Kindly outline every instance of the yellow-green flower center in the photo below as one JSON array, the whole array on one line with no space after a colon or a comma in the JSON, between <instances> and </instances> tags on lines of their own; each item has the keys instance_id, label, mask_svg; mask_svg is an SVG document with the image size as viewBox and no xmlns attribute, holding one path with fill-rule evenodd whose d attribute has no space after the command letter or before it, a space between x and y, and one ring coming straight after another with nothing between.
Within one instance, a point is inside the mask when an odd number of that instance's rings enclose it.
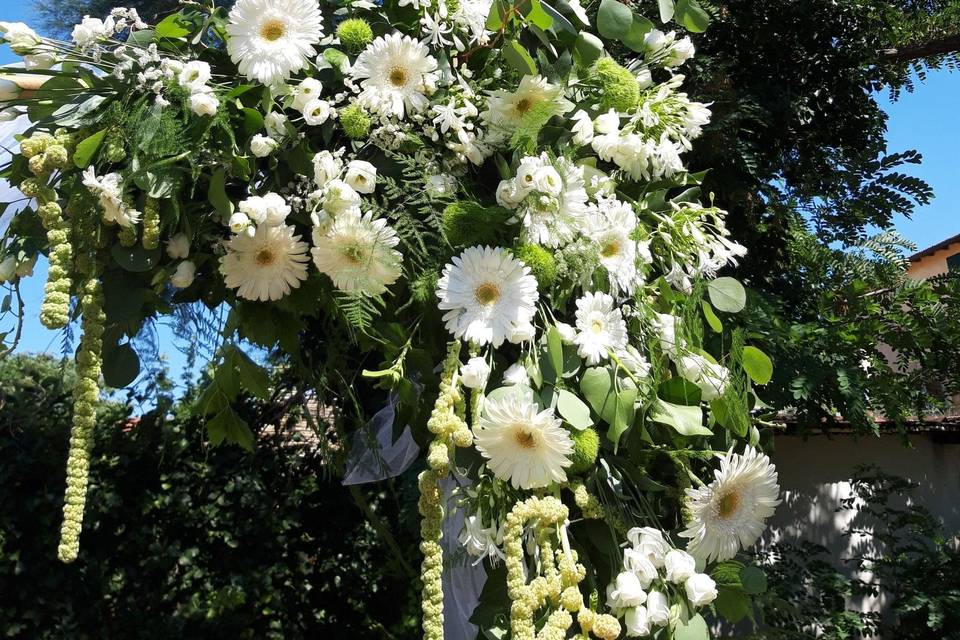
<instances>
[{"instance_id":1,"label":"yellow-green flower center","mask_svg":"<svg viewBox=\"0 0 960 640\"><path fill-rule=\"evenodd\" d=\"M718 508L719 516L723 519L728 519L735 515L739 508L741 501L740 495L734 490L723 495L719 501Z\"/></svg>"},{"instance_id":2,"label":"yellow-green flower center","mask_svg":"<svg viewBox=\"0 0 960 640\"><path fill-rule=\"evenodd\" d=\"M277 40L284 36L286 32L286 26L283 21L276 19L272 19L263 23L260 29L260 34L263 39L272 42Z\"/></svg>"},{"instance_id":3,"label":"yellow-green flower center","mask_svg":"<svg viewBox=\"0 0 960 640\"><path fill-rule=\"evenodd\" d=\"M485 306L490 305L498 301L501 294L499 289L494 283L486 282L478 286L475 290L475 298L478 303Z\"/></svg>"}]
</instances>

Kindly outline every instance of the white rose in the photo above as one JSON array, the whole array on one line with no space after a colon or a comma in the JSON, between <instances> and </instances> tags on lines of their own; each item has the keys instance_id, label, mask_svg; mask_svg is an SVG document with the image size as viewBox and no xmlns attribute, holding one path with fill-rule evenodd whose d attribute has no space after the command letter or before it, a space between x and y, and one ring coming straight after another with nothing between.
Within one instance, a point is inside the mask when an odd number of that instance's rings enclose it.
<instances>
[{"instance_id":1,"label":"white rose","mask_svg":"<svg viewBox=\"0 0 960 640\"><path fill-rule=\"evenodd\" d=\"M535 338L535 327L530 322L513 326L507 337L508 341L514 344L518 344L530 341Z\"/></svg>"},{"instance_id":2,"label":"white rose","mask_svg":"<svg viewBox=\"0 0 960 640\"><path fill-rule=\"evenodd\" d=\"M15 277L17 268L17 262L16 257L11 255L4 258L2 262L0 262L0 282L7 282L11 280Z\"/></svg>"},{"instance_id":3,"label":"white rose","mask_svg":"<svg viewBox=\"0 0 960 640\"><path fill-rule=\"evenodd\" d=\"M669 601L666 595L658 591L652 591L648 593L646 604L649 623L656 626L665 626L669 623L670 611Z\"/></svg>"},{"instance_id":4,"label":"white rose","mask_svg":"<svg viewBox=\"0 0 960 640\"><path fill-rule=\"evenodd\" d=\"M264 122L267 133L271 138L280 139L286 135L286 125L288 118L283 113L271 111L265 118Z\"/></svg>"},{"instance_id":5,"label":"white rose","mask_svg":"<svg viewBox=\"0 0 960 640\"><path fill-rule=\"evenodd\" d=\"M608 605L614 609L624 609L641 605L646 601L646 594L641 585L641 582L635 574L629 571L623 571L616 577L615 582L608 587L607 591Z\"/></svg>"},{"instance_id":6,"label":"white rose","mask_svg":"<svg viewBox=\"0 0 960 640\"><path fill-rule=\"evenodd\" d=\"M233 233L239 234L250 225L250 219L244 212L237 211L232 214L228 223L229 227Z\"/></svg>"},{"instance_id":7,"label":"white rose","mask_svg":"<svg viewBox=\"0 0 960 640\"><path fill-rule=\"evenodd\" d=\"M489 365L483 357L474 357L469 359L467 363L462 365L460 369L460 374L462 382L468 388L481 390L485 388L491 369Z\"/></svg>"},{"instance_id":8,"label":"white rose","mask_svg":"<svg viewBox=\"0 0 960 640\"><path fill-rule=\"evenodd\" d=\"M642 587L647 588L658 577L658 573L657 569L648 557L641 552L635 549L624 549L624 568L634 573L637 577Z\"/></svg>"},{"instance_id":9,"label":"white rose","mask_svg":"<svg viewBox=\"0 0 960 640\"><path fill-rule=\"evenodd\" d=\"M342 180L334 179L329 182L326 187L326 192L324 196L323 207L327 212L334 216L351 209L359 208L361 201L361 197L352 187Z\"/></svg>"},{"instance_id":10,"label":"white rose","mask_svg":"<svg viewBox=\"0 0 960 640\"><path fill-rule=\"evenodd\" d=\"M663 32L657 29L652 29L644 36L644 44L648 50L655 53L664 47L668 41L668 36Z\"/></svg>"},{"instance_id":11,"label":"white rose","mask_svg":"<svg viewBox=\"0 0 960 640\"><path fill-rule=\"evenodd\" d=\"M626 611L624 615L627 637L640 637L649 635L651 628L647 608L643 606L636 606Z\"/></svg>"},{"instance_id":12,"label":"white rose","mask_svg":"<svg viewBox=\"0 0 960 640\"><path fill-rule=\"evenodd\" d=\"M568 345L573 344L577 333L575 327L563 322L557 322L555 326L561 338L562 343Z\"/></svg>"},{"instance_id":13,"label":"white rose","mask_svg":"<svg viewBox=\"0 0 960 640\"><path fill-rule=\"evenodd\" d=\"M678 318L670 314L657 314L653 319L653 325L656 332L659 336L662 350L672 357L676 356L678 352L677 330Z\"/></svg>"},{"instance_id":14,"label":"white rose","mask_svg":"<svg viewBox=\"0 0 960 640\"><path fill-rule=\"evenodd\" d=\"M697 573L688 578L685 583L685 589L687 597L693 607L696 608L710 604L715 600L718 594L714 580L709 575Z\"/></svg>"},{"instance_id":15,"label":"white rose","mask_svg":"<svg viewBox=\"0 0 960 640\"><path fill-rule=\"evenodd\" d=\"M705 401L710 401L724 394L726 388L729 381L729 370L721 365L706 361L704 370L701 373L701 377L697 383L701 390L701 398Z\"/></svg>"},{"instance_id":16,"label":"white rose","mask_svg":"<svg viewBox=\"0 0 960 640\"><path fill-rule=\"evenodd\" d=\"M324 187L332 180L336 179L342 170L343 164L339 157L333 155L330 151L325 150L316 154L313 159L314 173L314 179L319 187Z\"/></svg>"},{"instance_id":17,"label":"white rose","mask_svg":"<svg viewBox=\"0 0 960 640\"><path fill-rule=\"evenodd\" d=\"M608 110L608 112L597 117L594 122L594 126L596 131L601 134L612 134L619 131L620 119L615 109Z\"/></svg>"},{"instance_id":18,"label":"white rose","mask_svg":"<svg viewBox=\"0 0 960 640\"><path fill-rule=\"evenodd\" d=\"M200 92L191 95L188 101L189 107L196 115L205 116L212 116L216 113L219 106L219 101L212 93Z\"/></svg>"},{"instance_id":19,"label":"white rose","mask_svg":"<svg viewBox=\"0 0 960 640\"><path fill-rule=\"evenodd\" d=\"M178 82L181 86L194 91L202 90L211 78L211 72L209 64L198 60L194 60L185 64L179 73L178 78Z\"/></svg>"},{"instance_id":20,"label":"white rose","mask_svg":"<svg viewBox=\"0 0 960 640\"><path fill-rule=\"evenodd\" d=\"M196 267L192 261L184 260L177 267L175 273L171 276L170 281L173 286L177 288L182 289L189 287L192 283L195 277Z\"/></svg>"},{"instance_id":21,"label":"white rose","mask_svg":"<svg viewBox=\"0 0 960 640\"><path fill-rule=\"evenodd\" d=\"M508 180L502 180L499 184L496 191L496 200L499 205L511 209L516 209L526 194L517 188L515 180L510 179Z\"/></svg>"},{"instance_id":22,"label":"white rose","mask_svg":"<svg viewBox=\"0 0 960 640\"><path fill-rule=\"evenodd\" d=\"M24 64L24 68L29 69L43 70L50 69L57 61L57 56L55 52L47 50L36 53L23 56Z\"/></svg>"},{"instance_id":23,"label":"white rose","mask_svg":"<svg viewBox=\"0 0 960 640\"><path fill-rule=\"evenodd\" d=\"M262 197L262 201L264 213L264 218L262 222L271 226L277 226L283 224L291 211L291 207L287 203L282 196L273 192L269 192Z\"/></svg>"},{"instance_id":24,"label":"white rose","mask_svg":"<svg viewBox=\"0 0 960 640\"><path fill-rule=\"evenodd\" d=\"M635 550L646 556L655 567L662 567L664 563L664 556L672 548L664 539L661 531L651 527L644 527L642 528L633 528L627 532L627 537L633 545Z\"/></svg>"},{"instance_id":25,"label":"white rose","mask_svg":"<svg viewBox=\"0 0 960 640\"><path fill-rule=\"evenodd\" d=\"M503 385L527 385L529 382L529 378L525 367L520 363L515 363L506 370L503 375Z\"/></svg>"},{"instance_id":26,"label":"white rose","mask_svg":"<svg viewBox=\"0 0 960 640\"><path fill-rule=\"evenodd\" d=\"M303 108L302 114L307 125L316 126L321 125L329 119L331 114L331 107L328 101L320 99L314 99L307 103Z\"/></svg>"},{"instance_id":27,"label":"white rose","mask_svg":"<svg viewBox=\"0 0 960 640\"><path fill-rule=\"evenodd\" d=\"M375 166L368 162L359 160L353 160L348 163L344 180L348 184L361 194L367 194L372 193L375 189L376 184L377 170Z\"/></svg>"},{"instance_id":28,"label":"white rose","mask_svg":"<svg viewBox=\"0 0 960 640\"><path fill-rule=\"evenodd\" d=\"M34 30L24 23L20 22L0 22L0 34L2 37L1 41L9 45L12 51L16 54L21 56L26 55L31 53L36 45L40 43L40 38Z\"/></svg>"},{"instance_id":29,"label":"white rose","mask_svg":"<svg viewBox=\"0 0 960 640\"><path fill-rule=\"evenodd\" d=\"M250 145L251 152L257 157L263 158L274 152L279 146L276 140L270 137L259 134L255 134L251 140Z\"/></svg>"},{"instance_id":30,"label":"white rose","mask_svg":"<svg viewBox=\"0 0 960 640\"><path fill-rule=\"evenodd\" d=\"M178 233L168 239L166 246L166 254L172 259L184 259L188 257L190 250L190 241L187 235L183 233Z\"/></svg>"},{"instance_id":31,"label":"white rose","mask_svg":"<svg viewBox=\"0 0 960 640\"><path fill-rule=\"evenodd\" d=\"M543 193L546 193L552 196L557 196L562 192L563 186L563 181L556 169L549 165L540 168L535 172L534 178L537 190Z\"/></svg>"},{"instance_id":32,"label":"white rose","mask_svg":"<svg viewBox=\"0 0 960 640\"><path fill-rule=\"evenodd\" d=\"M322 90L322 84L317 80L313 78L305 78L298 86L295 92L294 97L293 107L298 110L302 111L309 102L319 96Z\"/></svg>"},{"instance_id":33,"label":"white rose","mask_svg":"<svg viewBox=\"0 0 960 640\"><path fill-rule=\"evenodd\" d=\"M696 561L690 554L682 550L673 549L666 554L664 565L667 580L671 582L679 584L684 582L696 572Z\"/></svg>"}]
</instances>

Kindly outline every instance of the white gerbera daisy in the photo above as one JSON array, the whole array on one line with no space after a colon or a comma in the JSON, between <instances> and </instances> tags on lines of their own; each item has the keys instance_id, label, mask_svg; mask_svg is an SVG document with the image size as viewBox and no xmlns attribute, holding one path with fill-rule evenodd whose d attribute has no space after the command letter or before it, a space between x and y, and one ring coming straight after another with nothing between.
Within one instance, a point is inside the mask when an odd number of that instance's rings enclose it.
<instances>
[{"instance_id":1,"label":"white gerbera daisy","mask_svg":"<svg viewBox=\"0 0 960 640\"><path fill-rule=\"evenodd\" d=\"M551 102L555 104L557 113L564 113L572 108L572 104L562 97L563 88L559 86L550 84L546 79L539 75L533 76L528 75L523 77L516 91L498 90L494 91L489 95L487 103L487 110L481 114L483 119L496 127L507 130L511 130L520 124L524 116L532 110L545 102Z\"/></svg>"},{"instance_id":2,"label":"white gerbera daisy","mask_svg":"<svg viewBox=\"0 0 960 640\"><path fill-rule=\"evenodd\" d=\"M237 295L245 299L264 301L281 299L307 278L308 245L296 235L294 227L285 225L273 226L264 224L258 226L253 235L243 233L232 236L225 244L227 252L220 260L220 270L224 277L226 286L237 290Z\"/></svg>"},{"instance_id":3,"label":"white gerbera daisy","mask_svg":"<svg viewBox=\"0 0 960 640\"><path fill-rule=\"evenodd\" d=\"M362 80L359 101L374 112L393 115L402 119L406 112L421 111L430 105L426 95L432 93L436 80L437 60L430 55L427 47L413 38L394 33L376 38L359 56L350 71L353 80Z\"/></svg>"},{"instance_id":4,"label":"white gerbera daisy","mask_svg":"<svg viewBox=\"0 0 960 640\"><path fill-rule=\"evenodd\" d=\"M374 219L371 212L362 216L356 213L348 212L337 217L325 234L319 229L314 230L312 256L319 271L329 276L337 288L342 291L367 295L378 295L384 292L387 286L395 282L401 273L402 254L393 248L400 242L397 234L384 219Z\"/></svg>"},{"instance_id":5,"label":"white gerbera daisy","mask_svg":"<svg viewBox=\"0 0 960 640\"><path fill-rule=\"evenodd\" d=\"M309 59L317 55L314 47L320 40L323 34L321 13L316 0L238 0L229 12L227 49L231 58L238 66L240 73L265 85L277 84L289 78L290 74L305 68Z\"/></svg>"},{"instance_id":6,"label":"white gerbera daisy","mask_svg":"<svg viewBox=\"0 0 960 640\"><path fill-rule=\"evenodd\" d=\"M587 235L597 245L600 263L608 272L612 293L616 295L621 292L632 295L639 281L637 266L637 242L630 237L637 225L637 217L630 205L611 198L601 198L597 206L592 207L587 218Z\"/></svg>"},{"instance_id":7,"label":"white gerbera daisy","mask_svg":"<svg viewBox=\"0 0 960 640\"><path fill-rule=\"evenodd\" d=\"M576 325L578 332L574 340L580 356L586 359L588 365L595 365L609 357L610 350L619 351L627 346L627 335L626 324L619 308L614 308L614 299L608 294L601 292L589 292L576 301Z\"/></svg>"},{"instance_id":8,"label":"white gerbera daisy","mask_svg":"<svg viewBox=\"0 0 960 640\"><path fill-rule=\"evenodd\" d=\"M448 330L456 337L482 345L490 343L498 347L518 329L530 325L535 313L535 305L538 299L537 283L526 264L515 258L506 249L475 246L467 249L445 266L437 287L438 308L447 312L443 317Z\"/></svg>"},{"instance_id":9,"label":"white gerbera daisy","mask_svg":"<svg viewBox=\"0 0 960 640\"><path fill-rule=\"evenodd\" d=\"M735 454L731 449L721 461L719 470L714 471L715 480L705 487L686 489L687 505L692 515L688 528L679 535L691 539L687 547L688 552L699 559L723 561L734 557L739 549L752 545L764 530L767 518L771 516L780 502L777 470L767 456L748 446L743 454Z\"/></svg>"},{"instance_id":10,"label":"white gerbera daisy","mask_svg":"<svg viewBox=\"0 0 960 640\"><path fill-rule=\"evenodd\" d=\"M573 450L573 442L551 410L540 411L537 405L517 395L509 395L501 399L495 399L486 403L474 435L477 449L489 462L488 466L497 477L512 484L515 488L528 489L544 487L553 482L562 482L566 480L565 468L571 464L569 457Z\"/></svg>"}]
</instances>

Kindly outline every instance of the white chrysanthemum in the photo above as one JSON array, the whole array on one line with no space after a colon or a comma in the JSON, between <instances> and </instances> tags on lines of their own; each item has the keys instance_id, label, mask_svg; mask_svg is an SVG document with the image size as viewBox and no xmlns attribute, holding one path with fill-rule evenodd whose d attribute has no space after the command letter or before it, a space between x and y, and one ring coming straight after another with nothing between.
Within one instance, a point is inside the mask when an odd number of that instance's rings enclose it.
<instances>
[{"instance_id":1,"label":"white chrysanthemum","mask_svg":"<svg viewBox=\"0 0 960 640\"><path fill-rule=\"evenodd\" d=\"M131 227L140 220L140 212L128 205L123 194L123 184L119 173L109 173L98 178L95 174L94 167L90 166L82 173L82 183L96 196L103 211L103 217L105 221L114 222L123 227Z\"/></svg>"},{"instance_id":2,"label":"white chrysanthemum","mask_svg":"<svg viewBox=\"0 0 960 640\"><path fill-rule=\"evenodd\" d=\"M512 484L515 488L528 489L545 487L552 482L562 482L566 480L565 468L571 464L569 457L573 450L573 442L551 410L540 411L537 405L517 395L509 395L505 398L488 401L474 433L476 446L482 455L489 460L488 466L497 477Z\"/></svg>"},{"instance_id":3,"label":"white chrysanthemum","mask_svg":"<svg viewBox=\"0 0 960 640\"><path fill-rule=\"evenodd\" d=\"M610 350L617 351L624 349L627 344L627 335L626 324L619 308L614 308L614 299L608 294L601 292L589 292L576 301L576 325L578 332L574 340L580 356L586 359L588 365L595 365L608 358Z\"/></svg>"},{"instance_id":4,"label":"white chrysanthemum","mask_svg":"<svg viewBox=\"0 0 960 640\"><path fill-rule=\"evenodd\" d=\"M374 219L370 212L362 216L356 213L348 212L337 217L325 234L320 229L314 230L312 256L319 271L329 276L337 288L342 291L367 295L379 295L400 276L402 256L395 248L399 242L397 234L384 219Z\"/></svg>"},{"instance_id":5,"label":"white chrysanthemum","mask_svg":"<svg viewBox=\"0 0 960 640\"><path fill-rule=\"evenodd\" d=\"M587 218L588 227L587 234L598 247L600 264L607 270L613 294L624 293L631 296L640 280L637 267L637 242L630 237L637 225L637 217L630 205L612 198L600 198L597 206L592 207Z\"/></svg>"},{"instance_id":6,"label":"white chrysanthemum","mask_svg":"<svg viewBox=\"0 0 960 640\"><path fill-rule=\"evenodd\" d=\"M353 80L361 80L360 102L374 112L393 115L403 119L405 112L423 111L430 104L426 95L432 93L436 80L437 60L430 55L427 47L413 38L394 33L376 38L359 56L350 71Z\"/></svg>"},{"instance_id":7,"label":"white chrysanthemum","mask_svg":"<svg viewBox=\"0 0 960 640\"><path fill-rule=\"evenodd\" d=\"M475 246L467 249L445 266L437 286L438 308L448 312L443 316L447 329L456 337L482 345L489 343L499 346L519 329L530 325L535 314L535 305L538 299L537 283L529 268L505 249Z\"/></svg>"},{"instance_id":8,"label":"white chrysanthemum","mask_svg":"<svg viewBox=\"0 0 960 640\"><path fill-rule=\"evenodd\" d=\"M253 235L243 233L232 236L225 244L227 252L220 260L220 270L224 277L226 286L237 290L237 295L245 299L264 301L281 299L307 278L308 245L297 236L293 226L273 226L264 224L257 227Z\"/></svg>"},{"instance_id":9,"label":"white chrysanthemum","mask_svg":"<svg viewBox=\"0 0 960 640\"><path fill-rule=\"evenodd\" d=\"M229 13L227 48L231 58L238 66L239 71L248 78L267 85L277 84L289 78L290 74L305 68L309 59L317 55L314 47L320 40L323 34L321 13L316 0L238 0Z\"/></svg>"},{"instance_id":10,"label":"white chrysanthemum","mask_svg":"<svg viewBox=\"0 0 960 640\"><path fill-rule=\"evenodd\" d=\"M572 104L562 97L563 87L550 84L546 79L538 75L534 76L527 75L523 77L516 91L498 90L494 91L488 96L487 109L481 116L492 125L509 130L519 125L526 114L544 102L551 102L555 104L557 113L563 113L572 108Z\"/></svg>"},{"instance_id":11,"label":"white chrysanthemum","mask_svg":"<svg viewBox=\"0 0 960 640\"><path fill-rule=\"evenodd\" d=\"M523 235L526 241L550 247L562 246L570 242L584 228L588 197L585 188L583 169L565 158L551 160L545 153L540 156L532 156L522 159L514 182L517 194L523 198L515 220L519 219L523 225Z\"/></svg>"},{"instance_id":12,"label":"white chrysanthemum","mask_svg":"<svg viewBox=\"0 0 960 640\"><path fill-rule=\"evenodd\" d=\"M691 514L690 526L679 535L691 539L686 549L694 556L706 560L726 560L734 557L739 549L752 545L764 530L767 518L771 516L780 502L777 470L767 456L749 446L744 454L736 454L731 451L721 460L720 469L714 472L715 480L704 488L686 490L688 508Z\"/></svg>"}]
</instances>

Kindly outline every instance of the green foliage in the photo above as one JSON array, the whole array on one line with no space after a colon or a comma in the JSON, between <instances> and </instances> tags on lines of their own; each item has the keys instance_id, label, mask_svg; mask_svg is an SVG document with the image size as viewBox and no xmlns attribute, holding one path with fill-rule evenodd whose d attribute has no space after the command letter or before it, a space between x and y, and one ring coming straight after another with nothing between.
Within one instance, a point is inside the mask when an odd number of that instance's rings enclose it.
<instances>
[{"instance_id":1,"label":"green foliage","mask_svg":"<svg viewBox=\"0 0 960 640\"><path fill-rule=\"evenodd\" d=\"M416 604L412 581L363 518L362 511L336 481L326 480L332 459L325 460L316 445L297 445L289 427L301 420L295 401L283 406L247 403L240 410L252 424L275 418L273 436L259 430L255 453L204 446L203 421L190 413L190 403L171 405L169 397L161 396L159 408L138 419L126 419L126 405L101 402L91 473L98 487L89 496L80 560L70 567L60 564L51 550L55 549L62 490L62 468L70 422L73 371L48 357L15 356L0 362L0 453L7 462L0 470L0 501L7 512L0 525L0 626L7 636L35 639L124 637L137 638L308 638L317 637L414 638ZM384 493L365 498L395 532L414 526L394 510ZM416 488L399 482L390 491L411 492Z\"/></svg>"},{"instance_id":2,"label":"green foliage","mask_svg":"<svg viewBox=\"0 0 960 640\"><path fill-rule=\"evenodd\" d=\"M590 428L579 430L573 429L570 434L574 444L574 450L571 456L572 463L568 470L570 474L577 475L583 473L592 468L596 461L599 449L600 441L599 436L595 429Z\"/></svg>"}]
</instances>

